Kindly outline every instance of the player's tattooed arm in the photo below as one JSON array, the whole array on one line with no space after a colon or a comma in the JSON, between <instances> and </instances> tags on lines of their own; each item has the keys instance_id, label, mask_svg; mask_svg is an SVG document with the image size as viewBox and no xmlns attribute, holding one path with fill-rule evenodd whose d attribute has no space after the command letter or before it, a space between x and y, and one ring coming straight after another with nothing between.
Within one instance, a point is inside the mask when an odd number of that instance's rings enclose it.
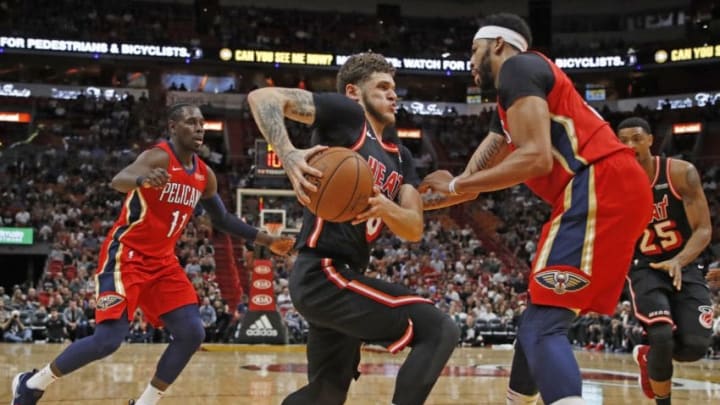
<instances>
[{"instance_id":1,"label":"player's tattooed arm","mask_svg":"<svg viewBox=\"0 0 720 405\"><path fill-rule=\"evenodd\" d=\"M319 145L309 149L300 150L295 148L289 138L284 119L286 118L312 125L315 119L315 108L312 93L301 89L296 89L268 87L255 90L248 94L248 102L255 121L263 136L278 154L282 162L299 200L302 204L306 204L310 201L305 190L317 191L316 187L304 176L322 177L322 173L307 164L307 159L325 147Z\"/></svg>"},{"instance_id":2,"label":"player's tattooed arm","mask_svg":"<svg viewBox=\"0 0 720 405\"><path fill-rule=\"evenodd\" d=\"M268 87L252 91L248 96L248 101L255 121L262 134L274 148L281 157L294 148L289 139L284 119L288 118L308 124L312 124L314 120L314 106L311 93L304 90Z\"/></svg>"},{"instance_id":3,"label":"player's tattooed arm","mask_svg":"<svg viewBox=\"0 0 720 405\"><path fill-rule=\"evenodd\" d=\"M490 131L477 148L469 160L461 176L468 176L476 172L490 168L494 166L504 159L510 152L509 147L503 135ZM453 195L447 193L437 192L428 192L427 182L419 187L423 201L425 210L432 210L444 208L452 206L476 199L479 193L469 193Z\"/></svg>"},{"instance_id":4,"label":"player's tattooed arm","mask_svg":"<svg viewBox=\"0 0 720 405\"><path fill-rule=\"evenodd\" d=\"M505 158L510 151L509 147L503 135L490 131L477 148L469 160L463 173L465 175L469 175L478 171L492 167Z\"/></svg>"}]
</instances>

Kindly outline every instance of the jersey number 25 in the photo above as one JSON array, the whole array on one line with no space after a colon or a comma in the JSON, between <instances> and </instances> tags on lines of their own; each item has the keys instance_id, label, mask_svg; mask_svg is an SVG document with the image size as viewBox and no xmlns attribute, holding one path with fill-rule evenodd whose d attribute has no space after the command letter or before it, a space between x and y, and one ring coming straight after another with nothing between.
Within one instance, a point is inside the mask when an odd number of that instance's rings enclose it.
<instances>
[{"instance_id":1,"label":"jersey number 25","mask_svg":"<svg viewBox=\"0 0 720 405\"><path fill-rule=\"evenodd\" d=\"M672 220L666 220L661 222L653 224L652 229L648 228L645 229L640 242L640 250L642 254L649 255L655 255L670 251L677 248L682 244L683 240L681 235L677 229L675 229L676 223Z\"/></svg>"}]
</instances>

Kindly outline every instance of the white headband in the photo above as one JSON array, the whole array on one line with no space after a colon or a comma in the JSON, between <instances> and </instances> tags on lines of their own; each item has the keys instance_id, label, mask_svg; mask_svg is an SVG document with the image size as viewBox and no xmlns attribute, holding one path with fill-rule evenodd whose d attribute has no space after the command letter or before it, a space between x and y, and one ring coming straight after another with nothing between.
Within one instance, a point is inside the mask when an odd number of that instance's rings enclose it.
<instances>
[{"instance_id":1,"label":"white headband","mask_svg":"<svg viewBox=\"0 0 720 405\"><path fill-rule=\"evenodd\" d=\"M516 31L504 27L493 25L488 25L480 28L474 36L473 40L482 39L494 39L501 37L507 42L523 52L527 51L528 45L524 37Z\"/></svg>"}]
</instances>

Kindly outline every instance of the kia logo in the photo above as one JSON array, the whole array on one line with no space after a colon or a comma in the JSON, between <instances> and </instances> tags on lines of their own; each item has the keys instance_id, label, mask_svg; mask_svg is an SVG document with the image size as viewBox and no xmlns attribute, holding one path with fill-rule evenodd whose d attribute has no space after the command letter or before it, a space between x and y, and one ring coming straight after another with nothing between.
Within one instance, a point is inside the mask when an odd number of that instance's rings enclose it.
<instances>
[{"instance_id":1,"label":"kia logo","mask_svg":"<svg viewBox=\"0 0 720 405\"><path fill-rule=\"evenodd\" d=\"M273 303L273 299L270 295L264 294L260 294L253 296L251 300L253 304L261 306L271 305Z\"/></svg>"},{"instance_id":2,"label":"kia logo","mask_svg":"<svg viewBox=\"0 0 720 405\"><path fill-rule=\"evenodd\" d=\"M259 274L268 274L272 272L272 269L268 266L265 265L255 266L255 272Z\"/></svg>"},{"instance_id":3,"label":"kia logo","mask_svg":"<svg viewBox=\"0 0 720 405\"><path fill-rule=\"evenodd\" d=\"M263 279L258 279L260 280L255 280L253 283L253 287L257 288L258 289L269 289L273 286L272 285L271 281Z\"/></svg>"}]
</instances>

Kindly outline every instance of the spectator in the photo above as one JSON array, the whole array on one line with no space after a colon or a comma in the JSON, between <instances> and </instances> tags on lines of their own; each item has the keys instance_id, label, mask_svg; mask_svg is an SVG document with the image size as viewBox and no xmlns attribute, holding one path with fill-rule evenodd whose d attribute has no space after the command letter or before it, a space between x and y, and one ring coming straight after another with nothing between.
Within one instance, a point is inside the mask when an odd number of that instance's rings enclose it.
<instances>
[{"instance_id":1,"label":"spectator","mask_svg":"<svg viewBox=\"0 0 720 405\"><path fill-rule=\"evenodd\" d=\"M63 320L69 339L73 341L84 336L84 332L82 326L84 319L83 311L79 308L75 300L70 300L67 308L63 312Z\"/></svg>"},{"instance_id":2,"label":"spectator","mask_svg":"<svg viewBox=\"0 0 720 405\"><path fill-rule=\"evenodd\" d=\"M13 310L9 318L4 321L0 326L2 328L4 340L7 342L12 342L16 343L23 342L32 342L32 333L31 329L25 326L20 318L20 312L17 310Z\"/></svg>"},{"instance_id":3,"label":"spectator","mask_svg":"<svg viewBox=\"0 0 720 405\"><path fill-rule=\"evenodd\" d=\"M203 297L202 304L199 308L200 316L206 333L206 337L205 341L208 342L212 341L214 338L214 334L216 326L217 319L217 315L215 310L211 304L209 297Z\"/></svg>"},{"instance_id":4,"label":"spectator","mask_svg":"<svg viewBox=\"0 0 720 405\"><path fill-rule=\"evenodd\" d=\"M50 314L47 320L46 326L47 330L47 343L62 343L67 336L65 325L56 307L52 307Z\"/></svg>"},{"instance_id":5,"label":"spectator","mask_svg":"<svg viewBox=\"0 0 720 405\"><path fill-rule=\"evenodd\" d=\"M154 330L152 326L145 320L142 311L138 308L135 313L131 324L129 330L128 336L126 340L130 343L151 343Z\"/></svg>"}]
</instances>

